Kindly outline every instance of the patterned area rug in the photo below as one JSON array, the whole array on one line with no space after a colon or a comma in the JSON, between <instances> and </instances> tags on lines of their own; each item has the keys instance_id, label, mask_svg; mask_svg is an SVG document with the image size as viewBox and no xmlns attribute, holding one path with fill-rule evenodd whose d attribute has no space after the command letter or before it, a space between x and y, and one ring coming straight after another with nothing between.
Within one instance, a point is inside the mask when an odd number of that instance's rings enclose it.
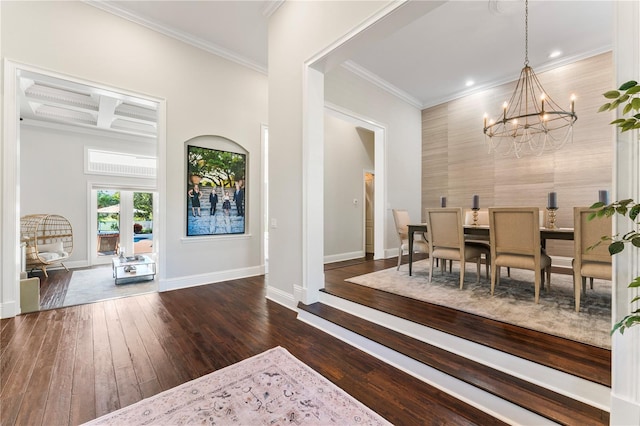
<instances>
[{"instance_id":1,"label":"patterned area rug","mask_svg":"<svg viewBox=\"0 0 640 426\"><path fill-rule=\"evenodd\" d=\"M130 296L157 291L157 280L142 281L137 283L124 284L116 285L113 277L112 266L107 266L81 270L74 270L64 299L63 306L71 306L104 300Z\"/></svg>"},{"instance_id":2,"label":"patterned area rug","mask_svg":"<svg viewBox=\"0 0 640 426\"><path fill-rule=\"evenodd\" d=\"M609 333L612 324L611 315L611 285L609 281L595 280L593 291L587 284L587 292L581 296L581 312L575 313L572 275L551 274L551 291L541 290L539 304L534 303L533 271L511 269L511 278L506 277L506 268L502 268L500 284L496 286L494 297L490 293L490 281L485 278L484 265L480 282L476 283L475 264L466 264L464 290L459 290L459 273L455 261L452 273L442 273L439 268L435 268L432 283L428 284L428 259L413 263L413 276L408 276L408 265L402 265L399 272L395 267L380 271L347 279L346 281L452 308L596 346L609 349L612 345Z\"/></svg>"},{"instance_id":3,"label":"patterned area rug","mask_svg":"<svg viewBox=\"0 0 640 426\"><path fill-rule=\"evenodd\" d=\"M277 347L235 364L138 402L84 424L89 425L182 425L194 424L281 425L287 424L300 425L390 425L387 421L294 357L282 347Z\"/></svg>"}]
</instances>

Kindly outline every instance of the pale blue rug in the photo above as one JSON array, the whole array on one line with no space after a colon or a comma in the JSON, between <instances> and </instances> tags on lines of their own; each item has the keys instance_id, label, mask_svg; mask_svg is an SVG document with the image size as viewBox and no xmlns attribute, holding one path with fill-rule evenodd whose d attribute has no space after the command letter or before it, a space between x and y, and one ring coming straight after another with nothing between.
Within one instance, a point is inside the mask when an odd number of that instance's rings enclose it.
<instances>
[{"instance_id":1,"label":"pale blue rug","mask_svg":"<svg viewBox=\"0 0 640 426\"><path fill-rule=\"evenodd\" d=\"M408 265L402 265L398 272L395 267L380 271L347 279L347 281L381 290L479 315L485 317L608 349L612 346L609 333L612 324L611 309L611 281L595 280L593 289L588 289L581 299L581 312L575 312L572 275L551 274L551 291L541 290L539 304L534 303L533 271L511 269L511 278L506 277L506 268L502 268L500 283L496 288L494 297L490 293L490 281L485 278L484 265L480 282L476 283L475 264L467 264L465 271L465 281L463 290L459 289L459 265L455 261L452 273L441 273L439 268L435 268L432 283L428 283L428 260L414 262L412 270L413 276L408 276Z\"/></svg>"},{"instance_id":2,"label":"pale blue rug","mask_svg":"<svg viewBox=\"0 0 640 426\"><path fill-rule=\"evenodd\" d=\"M71 306L105 300L124 297L153 292L157 292L157 280L152 280L135 283L115 285L111 265L89 269L74 270L64 299L63 306Z\"/></svg>"}]
</instances>

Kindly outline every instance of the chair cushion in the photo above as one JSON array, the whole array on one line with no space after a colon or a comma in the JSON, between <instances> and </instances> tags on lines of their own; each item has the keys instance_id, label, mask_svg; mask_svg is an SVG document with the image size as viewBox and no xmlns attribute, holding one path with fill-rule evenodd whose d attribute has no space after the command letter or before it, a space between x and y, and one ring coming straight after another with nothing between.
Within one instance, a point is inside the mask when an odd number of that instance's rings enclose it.
<instances>
[{"instance_id":1,"label":"chair cushion","mask_svg":"<svg viewBox=\"0 0 640 426\"><path fill-rule=\"evenodd\" d=\"M522 255L512 254L497 254L495 261L496 265L499 266L514 267L512 268L534 270L534 260L533 256ZM541 269L551 266L551 261L550 257L543 253L541 256L540 263Z\"/></svg>"},{"instance_id":2,"label":"chair cushion","mask_svg":"<svg viewBox=\"0 0 640 426\"><path fill-rule=\"evenodd\" d=\"M581 269L580 274L585 277L591 277L599 279L608 280L612 280L612 267L611 263L595 262L585 262L583 261Z\"/></svg>"},{"instance_id":3,"label":"chair cushion","mask_svg":"<svg viewBox=\"0 0 640 426\"><path fill-rule=\"evenodd\" d=\"M436 258L451 260L460 260L460 249L451 248L435 247L434 248L432 255L435 259ZM481 256L482 252L480 248L471 246L465 246L465 260L470 260L479 258Z\"/></svg>"},{"instance_id":4,"label":"chair cushion","mask_svg":"<svg viewBox=\"0 0 640 426\"><path fill-rule=\"evenodd\" d=\"M39 253L46 252L59 253L64 251L63 243L60 241L58 242L46 244L38 244L37 248Z\"/></svg>"},{"instance_id":5,"label":"chair cushion","mask_svg":"<svg viewBox=\"0 0 640 426\"><path fill-rule=\"evenodd\" d=\"M429 252L429 249L428 244L423 241L414 241L413 248L414 252L427 253ZM404 251L408 251L409 249L408 240L404 240L401 245L401 250Z\"/></svg>"}]
</instances>

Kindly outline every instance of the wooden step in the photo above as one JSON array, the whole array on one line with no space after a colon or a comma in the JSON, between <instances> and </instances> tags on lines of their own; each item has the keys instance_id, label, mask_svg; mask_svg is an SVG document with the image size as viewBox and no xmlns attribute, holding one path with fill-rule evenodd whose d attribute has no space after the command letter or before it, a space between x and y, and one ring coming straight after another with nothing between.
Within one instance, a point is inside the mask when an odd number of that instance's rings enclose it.
<instances>
[{"instance_id":1,"label":"wooden step","mask_svg":"<svg viewBox=\"0 0 640 426\"><path fill-rule=\"evenodd\" d=\"M418 340L321 303L306 305L299 303L298 308L339 326L442 372L560 424L571 425L598 425L609 424L609 413L605 411L536 385L503 372Z\"/></svg>"},{"instance_id":2,"label":"wooden step","mask_svg":"<svg viewBox=\"0 0 640 426\"><path fill-rule=\"evenodd\" d=\"M347 271L327 282L322 292L404 319L528 360L607 387L611 387L611 351L606 349L494 320L442 306L367 287L342 281L352 275Z\"/></svg>"}]
</instances>

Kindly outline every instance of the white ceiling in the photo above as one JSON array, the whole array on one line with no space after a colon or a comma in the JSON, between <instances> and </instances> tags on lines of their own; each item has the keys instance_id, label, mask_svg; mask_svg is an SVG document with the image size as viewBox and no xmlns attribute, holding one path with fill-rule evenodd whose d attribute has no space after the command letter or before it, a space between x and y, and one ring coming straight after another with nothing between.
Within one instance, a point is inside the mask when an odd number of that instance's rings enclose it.
<instances>
[{"instance_id":1,"label":"white ceiling","mask_svg":"<svg viewBox=\"0 0 640 426\"><path fill-rule=\"evenodd\" d=\"M437 104L482 88L516 79L524 63L524 0L476 0L472 1L450 1L386 38L370 44L351 58L348 65L421 108ZM195 44L220 54L231 53L231 58L263 71L267 70L267 17L282 1L237 1L106 1L92 4L174 36L182 36ZM577 0L567 1L545 0L531 0L529 7L529 62L537 72L612 49L614 1ZM559 49L563 54L555 59L549 59L548 54ZM471 89L464 85L471 79L476 83Z\"/></svg>"},{"instance_id":2,"label":"white ceiling","mask_svg":"<svg viewBox=\"0 0 640 426\"><path fill-rule=\"evenodd\" d=\"M515 80L524 64L524 0L493 0L455 1L445 3L396 32L361 49L345 63L346 67L420 108L432 106L504 82ZM267 73L267 24L269 15L282 4L282 0L191 1L186 0L170 1L87 1L87 3L262 72ZM577 0L571 1L531 0L529 7L529 37L528 56L530 65L538 72L612 49L614 1ZM76 86L65 87L61 81L38 81L37 75L23 77L22 116L29 119L64 122L146 136L155 135L155 112L134 99L124 100L118 93L112 96ZM549 59L548 55L555 50L563 52L557 59ZM470 88L464 84L470 80L475 82Z\"/></svg>"}]
</instances>

